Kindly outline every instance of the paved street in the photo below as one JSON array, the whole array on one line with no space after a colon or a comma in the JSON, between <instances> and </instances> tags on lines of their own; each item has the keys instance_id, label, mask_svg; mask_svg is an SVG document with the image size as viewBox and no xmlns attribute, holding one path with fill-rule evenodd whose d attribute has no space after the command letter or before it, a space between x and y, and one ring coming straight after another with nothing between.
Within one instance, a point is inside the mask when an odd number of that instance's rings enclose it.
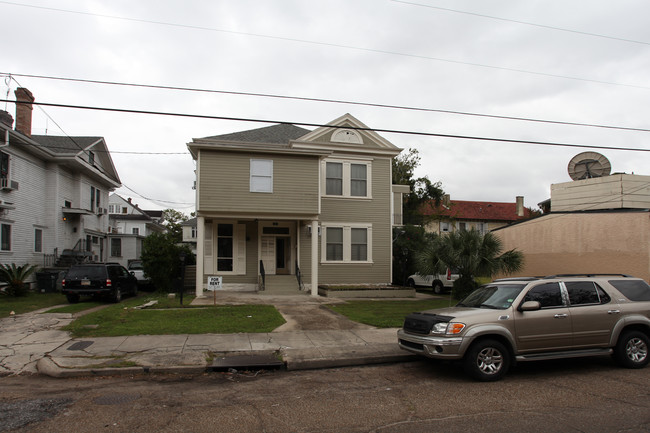
<instances>
[{"instance_id":1,"label":"paved street","mask_svg":"<svg viewBox=\"0 0 650 433\"><path fill-rule=\"evenodd\" d=\"M495 383L480 383L469 381L458 366L421 361L387 365L290 372L284 371L259 371L194 375L159 375L56 379L40 376L16 376L0 378L0 431L37 432L181 432L346 432L409 433L441 431L450 432L631 432L650 431L650 369L630 370L618 368L607 357L520 365L503 381ZM31 424L21 426L16 423L31 421Z\"/></svg>"}]
</instances>

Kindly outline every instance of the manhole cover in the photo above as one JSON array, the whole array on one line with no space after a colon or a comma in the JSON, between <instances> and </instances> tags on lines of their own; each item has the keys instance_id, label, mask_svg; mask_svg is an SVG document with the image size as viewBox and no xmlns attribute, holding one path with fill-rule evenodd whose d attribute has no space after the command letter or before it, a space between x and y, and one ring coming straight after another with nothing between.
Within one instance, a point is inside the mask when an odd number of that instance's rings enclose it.
<instances>
[{"instance_id":1,"label":"manhole cover","mask_svg":"<svg viewBox=\"0 0 650 433\"><path fill-rule=\"evenodd\" d=\"M92 401L96 404L103 405L114 405L132 402L140 398L140 394L111 394L103 396L97 397Z\"/></svg>"},{"instance_id":2,"label":"manhole cover","mask_svg":"<svg viewBox=\"0 0 650 433\"><path fill-rule=\"evenodd\" d=\"M72 351L81 351L85 349L93 344L93 341L78 341L80 342L76 342L70 346L67 350Z\"/></svg>"}]
</instances>

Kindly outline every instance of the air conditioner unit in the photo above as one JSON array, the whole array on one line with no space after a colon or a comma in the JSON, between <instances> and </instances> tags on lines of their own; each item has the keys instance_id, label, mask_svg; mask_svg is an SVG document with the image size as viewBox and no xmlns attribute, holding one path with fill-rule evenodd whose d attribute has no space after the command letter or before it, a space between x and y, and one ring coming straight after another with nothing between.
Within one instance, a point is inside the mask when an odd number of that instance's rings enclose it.
<instances>
[{"instance_id":1,"label":"air conditioner unit","mask_svg":"<svg viewBox=\"0 0 650 433\"><path fill-rule=\"evenodd\" d=\"M12 181L6 178L2 178L1 180L0 178L0 189L10 190L17 189L18 189L18 182L14 181Z\"/></svg>"}]
</instances>

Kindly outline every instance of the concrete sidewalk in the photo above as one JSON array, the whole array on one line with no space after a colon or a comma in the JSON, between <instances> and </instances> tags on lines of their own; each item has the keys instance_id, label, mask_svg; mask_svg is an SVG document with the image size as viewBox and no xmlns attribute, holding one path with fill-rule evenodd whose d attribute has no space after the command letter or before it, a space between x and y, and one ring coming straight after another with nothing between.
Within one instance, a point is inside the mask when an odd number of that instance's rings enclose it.
<instances>
[{"instance_id":1,"label":"concrete sidewalk","mask_svg":"<svg viewBox=\"0 0 650 433\"><path fill-rule=\"evenodd\" d=\"M354 322L324 307L323 304L344 302L338 299L303 296L272 296L230 293L220 294L219 305L261 303L274 305L288 322L270 333L234 334L169 335L85 338L73 339L65 332L58 329L73 321L72 315L34 312L0 320L0 374L40 373L54 377L151 373L201 373L210 371L281 368L292 370L336 367L413 360L414 356L398 348L395 329L378 329ZM195 300L194 304L213 304L213 298L208 297Z\"/></svg>"}]
</instances>

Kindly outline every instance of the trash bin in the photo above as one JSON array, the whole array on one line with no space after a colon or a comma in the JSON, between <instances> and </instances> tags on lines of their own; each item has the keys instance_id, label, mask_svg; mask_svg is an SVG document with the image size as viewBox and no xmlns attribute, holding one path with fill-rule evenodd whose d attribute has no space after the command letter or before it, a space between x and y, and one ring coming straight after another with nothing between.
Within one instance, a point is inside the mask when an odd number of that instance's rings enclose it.
<instances>
[{"instance_id":1,"label":"trash bin","mask_svg":"<svg viewBox=\"0 0 650 433\"><path fill-rule=\"evenodd\" d=\"M57 291L57 287L56 283L57 281L58 273L54 272L37 272L36 275L37 287L41 293L52 293Z\"/></svg>"}]
</instances>

